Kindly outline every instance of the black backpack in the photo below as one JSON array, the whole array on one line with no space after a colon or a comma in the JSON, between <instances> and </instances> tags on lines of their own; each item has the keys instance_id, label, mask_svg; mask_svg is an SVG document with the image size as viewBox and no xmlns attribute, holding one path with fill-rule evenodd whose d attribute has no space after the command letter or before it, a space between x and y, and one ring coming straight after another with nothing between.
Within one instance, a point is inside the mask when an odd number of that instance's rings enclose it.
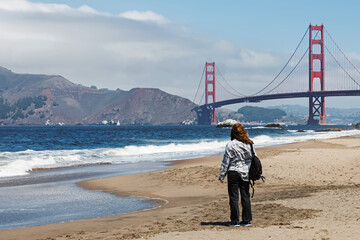
<instances>
[{"instance_id":1,"label":"black backpack","mask_svg":"<svg viewBox=\"0 0 360 240\"><path fill-rule=\"evenodd\" d=\"M251 143L251 151L253 156L252 158L251 165L249 171L249 179L251 187L253 190L251 198L254 196L254 189L255 181L261 179L264 183L266 178L263 176L262 175L262 165L260 159L256 156L254 150L253 151L253 146Z\"/></svg>"}]
</instances>

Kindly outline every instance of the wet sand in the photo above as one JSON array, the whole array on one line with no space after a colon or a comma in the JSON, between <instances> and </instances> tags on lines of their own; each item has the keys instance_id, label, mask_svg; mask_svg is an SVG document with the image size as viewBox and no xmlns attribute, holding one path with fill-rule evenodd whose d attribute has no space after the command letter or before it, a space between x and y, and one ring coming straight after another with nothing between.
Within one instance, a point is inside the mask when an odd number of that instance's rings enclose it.
<instances>
[{"instance_id":1,"label":"wet sand","mask_svg":"<svg viewBox=\"0 0 360 240\"><path fill-rule=\"evenodd\" d=\"M172 163L173 168L154 172L93 180L79 183L80 186L88 189L109 192L117 195L146 198L159 204L159 208L127 214L35 227L0 231L0 239L145 239L237 239L241 238L266 239L360 239L360 136L320 140L270 147L258 148L257 152L262 161L266 183L257 183L255 187L255 195L252 200L253 218L252 227L231 228L226 226L229 220L229 209L226 184L221 184L217 179L222 156L185 160Z\"/></svg>"}]
</instances>

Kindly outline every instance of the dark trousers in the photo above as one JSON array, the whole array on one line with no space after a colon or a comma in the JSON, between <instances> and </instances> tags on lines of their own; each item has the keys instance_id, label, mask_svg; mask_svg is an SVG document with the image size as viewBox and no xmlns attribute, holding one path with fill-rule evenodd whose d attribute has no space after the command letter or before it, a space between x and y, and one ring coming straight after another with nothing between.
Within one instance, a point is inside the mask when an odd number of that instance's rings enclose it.
<instances>
[{"instance_id":1,"label":"dark trousers","mask_svg":"<svg viewBox=\"0 0 360 240\"><path fill-rule=\"evenodd\" d=\"M242 180L240 174L235 171L229 171L228 174L228 187L229 201L231 213L230 217L232 223L238 223L239 221L239 190L240 190L242 210L242 220L245 221L251 221L252 219L251 207L249 187L250 183Z\"/></svg>"}]
</instances>

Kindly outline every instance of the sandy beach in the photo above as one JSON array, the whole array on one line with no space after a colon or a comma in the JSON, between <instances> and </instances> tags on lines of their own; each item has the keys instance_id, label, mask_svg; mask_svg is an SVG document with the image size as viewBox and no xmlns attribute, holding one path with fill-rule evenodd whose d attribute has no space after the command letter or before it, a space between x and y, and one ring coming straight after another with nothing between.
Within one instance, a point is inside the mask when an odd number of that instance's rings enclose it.
<instances>
[{"instance_id":1,"label":"sandy beach","mask_svg":"<svg viewBox=\"0 0 360 240\"><path fill-rule=\"evenodd\" d=\"M92 190L104 191L121 196L146 198L157 203L159 207L152 209L127 214L19 229L0 231L0 239L8 240L15 239L126 239L231 239L249 238L256 239L360 239L360 135L333 139L317 140L277 146L258 148L257 153L262 160L264 174L267 179L266 183L257 183L255 187L255 195L252 200L253 220L251 227L231 228L227 226L230 215L226 184L221 184L217 179L222 156L175 161L169 169L141 174L123 176L80 182L79 186Z\"/></svg>"}]
</instances>

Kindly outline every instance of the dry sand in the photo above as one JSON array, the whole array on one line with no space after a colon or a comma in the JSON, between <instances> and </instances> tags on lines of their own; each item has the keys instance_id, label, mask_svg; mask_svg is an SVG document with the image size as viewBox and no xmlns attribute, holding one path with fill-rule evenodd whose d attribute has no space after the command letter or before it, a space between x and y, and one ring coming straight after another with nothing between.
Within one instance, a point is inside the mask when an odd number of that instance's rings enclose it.
<instances>
[{"instance_id":1,"label":"dry sand","mask_svg":"<svg viewBox=\"0 0 360 240\"><path fill-rule=\"evenodd\" d=\"M121 196L133 196L151 199L159 204L160 208L133 213L29 228L0 231L0 239L153 239L259 239L360 239L360 136L322 140L316 140L300 143L262 148L258 148L257 152L263 163L264 174L267 178L266 183L256 183L255 195L252 200L253 218L252 227L231 228L226 226L229 220L229 209L226 184L221 184L217 179L222 156L176 161L173 168L155 172L87 181L78 184L88 189L104 191Z\"/></svg>"}]
</instances>

